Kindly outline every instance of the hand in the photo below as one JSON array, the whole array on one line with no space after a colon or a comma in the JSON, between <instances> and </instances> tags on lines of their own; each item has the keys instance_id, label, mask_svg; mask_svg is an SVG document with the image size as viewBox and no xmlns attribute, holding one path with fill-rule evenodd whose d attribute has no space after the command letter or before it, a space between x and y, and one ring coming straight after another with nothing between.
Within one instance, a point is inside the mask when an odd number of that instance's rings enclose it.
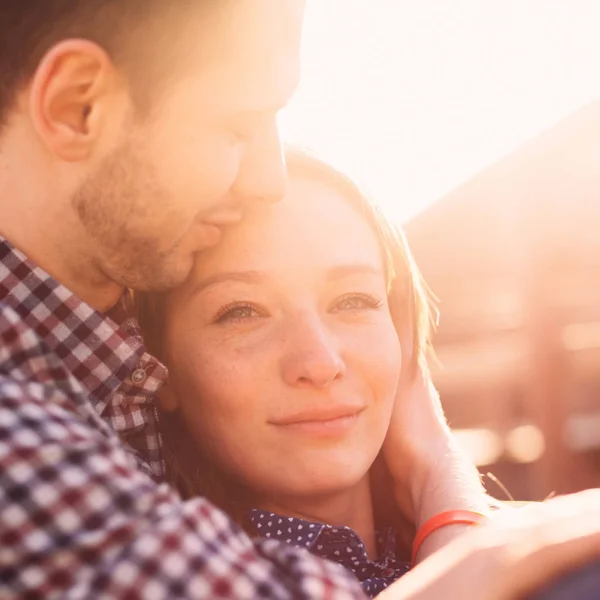
<instances>
[{"instance_id":1,"label":"hand","mask_svg":"<svg viewBox=\"0 0 600 600\"><path fill-rule=\"evenodd\" d=\"M489 500L481 483L478 471L457 445L446 422L438 395L430 379L427 368L423 365L412 378L406 375L400 383L389 429L383 449L386 462L394 480L396 501L403 513L414 522L417 529L425 522L435 515L448 510L469 510L485 513L489 510ZM461 525L453 525L440 530L426 540L419 555L421 559L469 529Z\"/></svg>"},{"instance_id":2,"label":"hand","mask_svg":"<svg viewBox=\"0 0 600 600\"><path fill-rule=\"evenodd\" d=\"M383 600L453 600L457 598L476 598L480 600L519 600L545 587L560 577L600 558L600 490L591 490L545 502L543 508L535 507L532 512L526 509L513 510L506 518L495 519L489 527L473 530L423 562L377 597Z\"/></svg>"}]
</instances>

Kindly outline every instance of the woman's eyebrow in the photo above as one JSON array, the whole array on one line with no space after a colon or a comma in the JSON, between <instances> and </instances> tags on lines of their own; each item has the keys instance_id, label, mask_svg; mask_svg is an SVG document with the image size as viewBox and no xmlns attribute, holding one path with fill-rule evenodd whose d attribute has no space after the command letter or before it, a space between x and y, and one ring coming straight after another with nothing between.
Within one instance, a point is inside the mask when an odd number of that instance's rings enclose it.
<instances>
[{"instance_id":1,"label":"woman's eyebrow","mask_svg":"<svg viewBox=\"0 0 600 600\"><path fill-rule=\"evenodd\" d=\"M210 287L221 283L233 281L254 284L258 284L264 282L268 277L267 273L260 271L233 271L214 274L199 281L192 288L190 295L195 295ZM339 279L353 275L362 274L381 276L385 275L382 268L368 263L356 263L352 264L337 265L327 270L326 276L328 280L334 280Z\"/></svg>"},{"instance_id":2,"label":"woman's eyebrow","mask_svg":"<svg viewBox=\"0 0 600 600\"><path fill-rule=\"evenodd\" d=\"M260 283L267 278L267 274L260 271L241 271L237 272L234 271L230 272L226 272L218 273L203 279L196 283L193 287L191 294L196 295L207 288L220 283L233 281L256 284Z\"/></svg>"}]
</instances>

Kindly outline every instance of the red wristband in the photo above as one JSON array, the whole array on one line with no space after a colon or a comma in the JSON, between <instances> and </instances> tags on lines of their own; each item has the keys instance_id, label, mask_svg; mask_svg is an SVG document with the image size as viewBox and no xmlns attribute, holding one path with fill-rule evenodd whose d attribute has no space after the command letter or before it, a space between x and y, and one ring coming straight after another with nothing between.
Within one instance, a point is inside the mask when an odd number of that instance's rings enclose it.
<instances>
[{"instance_id":1,"label":"red wristband","mask_svg":"<svg viewBox=\"0 0 600 600\"><path fill-rule=\"evenodd\" d=\"M416 562L416 558L420 548L425 540L434 532L446 526L456 524L463 524L472 526L481 525L487 521L487 517L479 513L463 510L451 510L436 515L424 523L418 531L413 543L412 558L412 567Z\"/></svg>"}]
</instances>

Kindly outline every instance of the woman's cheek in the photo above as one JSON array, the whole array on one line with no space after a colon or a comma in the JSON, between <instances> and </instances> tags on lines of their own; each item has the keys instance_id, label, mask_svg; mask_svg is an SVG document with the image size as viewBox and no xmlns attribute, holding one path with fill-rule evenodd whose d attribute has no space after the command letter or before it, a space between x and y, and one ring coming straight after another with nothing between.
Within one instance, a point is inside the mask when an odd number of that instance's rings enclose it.
<instances>
[{"instance_id":1,"label":"woman's cheek","mask_svg":"<svg viewBox=\"0 0 600 600\"><path fill-rule=\"evenodd\" d=\"M351 342L359 361L368 372L370 377L399 378L402 363L402 353L400 341L391 320L385 319L367 329L353 334Z\"/></svg>"},{"instance_id":2,"label":"woman's cheek","mask_svg":"<svg viewBox=\"0 0 600 600\"><path fill-rule=\"evenodd\" d=\"M244 433L244 423L248 423L247 409L244 402L244 389L239 383L239 373L226 365L216 363L213 356L213 361L207 360L201 369L197 369L190 381L187 394L181 406L182 415L198 444L212 454L227 454L236 448Z\"/></svg>"},{"instance_id":3,"label":"woman's cheek","mask_svg":"<svg viewBox=\"0 0 600 600\"><path fill-rule=\"evenodd\" d=\"M252 481L254 472L260 469L255 465L263 463L270 454L272 448L266 443L265 428L268 415L264 402L270 392L260 385L260 374L253 373L252 369L242 369L239 365L223 364L213 364L213 369L198 374L202 381L202 402L193 407L191 413L183 416L194 421L194 435L197 441L224 470L238 477Z\"/></svg>"},{"instance_id":4,"label":"woman's cheek","mask_svg":"<svg viewBox=\"0 0 600 600\"><path fill-rule=\"evenodd\" d=\"M197 383L196 388L202 390L201 400L206 409L210 414L211 421L229 424L249 419L257 408L256 404L266 394L258 388L263 379L261 366L254 356L244 351L240 352L238 348L226 350L218 347L213 347L214 351L205 354L204 359L198 366L195 376Z\"/></svg>"}]
</instances>

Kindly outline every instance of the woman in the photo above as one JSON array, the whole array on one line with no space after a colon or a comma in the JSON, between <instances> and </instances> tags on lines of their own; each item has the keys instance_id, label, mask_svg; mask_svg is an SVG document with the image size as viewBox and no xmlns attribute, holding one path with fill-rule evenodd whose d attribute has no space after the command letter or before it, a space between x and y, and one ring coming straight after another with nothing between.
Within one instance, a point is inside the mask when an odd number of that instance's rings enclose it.
<instances>
[{"instance_id":1,"label":"woman","mask_svg":"<svg viewBox=\"0 0 600 600\"><path fill-rule=\"evenodd\" d=\"M380 453L390 421L397 386L407 385L427 347L429 309L421 282L403 239L347 178L307 155L289 153L290 186L286 199L278 205L256 209L212 251L204 253L186 284L174 293L138 297L140 318L149 347L170 366L170 381L161 398L161 422L169 477L185 496L204 495L220 505L252 533L308 548L311 552L341 563L356 574L368 595L375 596L409 569L394 529L400 517L385 501L393 496L387 488ZM411 571L388 597L421 600L470 597L514 600L600 555L599 493L590 492L566 500L558 499L534 518L510 516L510 524L496 523L449 546ZM590 579L586 574L567 583L556 598L589 598L576 587Z\"/></svg>"},{"instance_id":2,"label":"woman","mask_svg":"<svg viewBox=\"0 0 600 600\"><path fill-rule=\"evenodd\" d=\"M373 493L376 463L386 435L399 382L410 378L426 348L430 312L421 281L403 238L347 178L307 154L288 153L289 193L282 203L257 209L229 233L215 249L204 254L184 287L165 296L140 298L140 320L151 350L163 358L170 369L170 381L161 398L163 439L170 477L185 496L207 495L254 533L292 543L339 562L356 573L368 593L374 595L407 570L393 527L399 518L381 499L391 498L391 492L380 493L376 504Z\"/></svg>"}]
</instances>

